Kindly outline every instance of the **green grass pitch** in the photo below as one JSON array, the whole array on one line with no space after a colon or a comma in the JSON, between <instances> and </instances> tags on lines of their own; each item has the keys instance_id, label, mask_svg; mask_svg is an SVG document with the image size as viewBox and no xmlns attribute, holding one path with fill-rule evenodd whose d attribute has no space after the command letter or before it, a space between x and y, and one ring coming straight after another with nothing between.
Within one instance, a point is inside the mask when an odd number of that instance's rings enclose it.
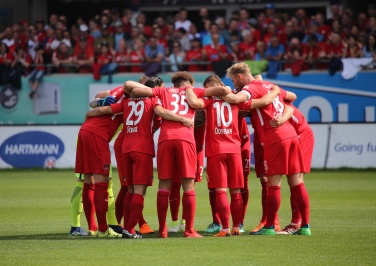
<instances>
[{"instance_id":1,"label":"green grass pitch","mask_svg":"<svg viewBox=\"0 0 376 266\"><path fill-rule=\"evenodd\" d=\"M169 239L158 239L156 233L140 240L118 239L100 239L69 237L70 221L70 198L75 186L75 178L72 171L40 170L21 171L17 170L0 171L0 265L354 265L376 265L376 170L362 171L349 170L329 171L315 171L306 177L306 183L311 199L311 223L312 237L281 235L273 236L250 236L247 232L244 236L219 239L207 234L201 239L184 239L181 234L171 234ZM246 230L250 230L257 225L261 215L260 194L262 188L252 172L249 180L250 192L250 200L245 225ZM211 221L211 216L206 183L196 184L197 204L195 226L198 231L203 231ZM157 229L156 202L157 181L148 191L145 202L144 216L153 229ZM282 226L288 223L290 218L289 199L289 191L285 179L282 186L282 203L279 214ZM114 194L118 194L119 184L115 171ZM86 230L87 225L83 214L80 222Z\"/></svg>"}]
</instances>

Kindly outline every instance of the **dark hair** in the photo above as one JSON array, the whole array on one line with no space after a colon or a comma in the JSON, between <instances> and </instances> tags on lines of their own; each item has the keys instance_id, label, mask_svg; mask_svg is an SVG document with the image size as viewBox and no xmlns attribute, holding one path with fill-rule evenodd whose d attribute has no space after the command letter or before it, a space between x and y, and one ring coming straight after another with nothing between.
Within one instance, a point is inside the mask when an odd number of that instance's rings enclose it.
<instances>
[{"instance_id":1,"label":"dark hair","mask_svg":"<svg viewBox=\"0 0 376 266\"><path fill-rule=\"evenodd\" d=\"M195 80L192 75L185 71L181 71L176 73L171 77L171 82L177 87L178 85L179 87L181 83L187 81L192 85L194 84Z\"/></svg>"},{"instance_id":2,"label":"dark hair","mask_svg":"<svg viewBox=\"0 0 376 266\"><path fill-rule=\"evenodd\" d=\"M147 79L144 85L151 88L158 87L159 87L164 83L162 79L159 77L149 77L151 78Z\"/></svg>"},{"instance_id":3,"label":"dark hair","mask_svg":"<svg viewBox=\"0 0 376 266\"><path fill-rule=\"evenodd\" d=\"M139 80L138 82L142 84L146 84L144 83L150 78L147 76L142 76Z\"/></svg>"},{"instance_id":4,"label":"dark hair","mask_svg":"<svg viewBox=\"0 0 376 266\"><path fill-rule=\"evenodd\" d=\"M376 35L374 34L370 34L367 39L367 41L365 45L365 49L367 52L371 52L376 51L376 45L375 43L372 51L371 48L369 44L369 41L372 36L376 41Z\"/></svg>"},{"instance_id":5,"label":"dark hair","mask_svg":"<svg viewBox=\"0 0 376 266\"><path fill-rule=\"evenodd\" d=\"M7 45L4 43L0 43L0 47L3 46L5 47L6 51L6 53L9 53L9 49Z\"/></svg>"},{"instance_id":6,"label":"dark hair","mask_svg":"<svg viewBox=\"0 0 376 266\"><path fill-rule=\"evenodd\" d=\"M318 42L318 38L316 34L310 34L308 38L308 43L311 42Z\"/></svg>"}]
</instances>

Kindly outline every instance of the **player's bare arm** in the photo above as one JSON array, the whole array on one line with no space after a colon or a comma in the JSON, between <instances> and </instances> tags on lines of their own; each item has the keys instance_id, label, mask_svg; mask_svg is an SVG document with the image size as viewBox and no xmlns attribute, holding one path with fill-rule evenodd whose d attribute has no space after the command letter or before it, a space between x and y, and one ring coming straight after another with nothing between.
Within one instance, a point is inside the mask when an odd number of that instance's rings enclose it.
<instances>
[{"instance_id":1,"label":"player's bare arm","mask_svg":"<svg viewBox=\"0 0 376 266\"><path fill-rule=\"evenodd\" d=\"M224 96L220 96L218 97L225 101L231 104L239 104L245 102L249 100L249 93L248 93L244 91L241 91L235 94L233 93L230 93Z\"/></svg>"},{"instance_id":2,"label":"player's bare arm","mask_svg":"<svg viewBox=\"0 0 376 266\"><path fill-rule=\"evenodd\" d=\"M138 82L132 81L126 81L123 88L125 93L129 94L130 96L132 92L132 91L137 88L148 89L150 90L150 88ZM151 95L147 95L145 96L149 96ZM151 96L153 96L152 94Z\"/></svg>"},{"instance_id":3,"label":"player's bare arm","mask_svg":"<svg viewBox=\"0 0 376 266\"><path fill-rule=\"evenodd\" d=\"M111 95L110 90L106 90L104 91L98 92L95 96L95 98L104 98Z\"/></svg>"},{"instance_id":4,"label":"player's bare arm","mask_svg":"<svg viewBox=\"0 0 376 266\"><path fill-rule=\"evenodd\" d=\"M278 117L275 118L269 121L270 125L273 127L277 127L283 125L286 121L292 117L294 110L293 108L287 105L284 105L284 110L282 116Z\"/></svg>"},{"instance_id":5,"label":"player's bare arm","mask_svg":"<svg viewBox=\"0 0 376 266\"><path fill-rule=\"evenodd\" d=\"M182 116L177 115L174 113L166 109L165 109L161 106L156 106L154 109L154 113L158 116L162 117L162 118L167 120L179 122L183 124L185 126L190 128L193 127L194 123L193 119L186 118Z\"/></svg>"},{"instance_id":6,"label":"player's bare arm","mask_svg":"<svg viewBox=\"0 0 376 266\"><path fill-rule=\"evenodd\" d=\"M202 99L197 98L196 94L193 92L192 87L186 87L186 95L188 104L193 108L200 109L204 108L204 103Z\"/></svg>"},{"instance_id":7,"label":"player's bare arm","mask_svg":"<svg viewBox=\"0 0 376 266\"><path fill-rule=\"evenodd\" d=\"M102 107L95 108L91 110L86 113L86 118L89 117L96 117L111 114L113 114L113 112L110 106L100 106Z\"/></svg>"},{"instance_id":8,"label":"player's bare arm","mask_svg":"<svg viewBox=\"0 0 376 266\"><path fill-rule=\"evenodd\" d=\"M223 96L227 95L231 93L231 88L228 86L215 86L213 87L209 87L205 89L204 94L205 97L216 96Z\"/></svg>"},{"instance_id":9,"label":"player's bare arm","mask_svg":"<svg viewBox=\"0 0 376 266\"><path fill-rule=\"evenodd\" d=\"M296 94L292 92L288 91L285 92L287 92L286 97L285 99L291 102L295 101L297 98ZM263 81L262 77L259 73L259 75L255 75L254 78L257 80Z\"/></svg>"},{"instance_id":10,"label":"player's bare arm","mask_svg":"<svg viewBox=\"0 0 376 266\"><path fill-rule=\"evenodd\" d=\"M279 86L273 85L272 90L270 93L264 95L262 98L258 99L252 99L251 108L252 109L260 108L264 107L268 105L280 94L280 90Z\"/></svg>"}]
</instances>

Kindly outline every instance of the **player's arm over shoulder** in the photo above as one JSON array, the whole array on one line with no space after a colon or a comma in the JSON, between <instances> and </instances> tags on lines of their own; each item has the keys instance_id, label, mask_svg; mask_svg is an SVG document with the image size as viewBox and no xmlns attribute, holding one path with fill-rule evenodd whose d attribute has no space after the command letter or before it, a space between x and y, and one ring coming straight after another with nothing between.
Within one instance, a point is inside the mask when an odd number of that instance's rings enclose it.
<instances>
[{"instance_id":1,"label":"player's arm over shoulder","mask_svg":"<svg viewBox=\"0 0 376 266\"><path fill-rule=\"evenodd\" d=\"M164 109L161 105L157 105L154 107L154 111L155 115L159 116L166 120L178 122L182 123L182 124L187 127L191 127L195 124L194 123L193 119L186 118L182 116L177 115L174 113L166 109Z\"/></svg>"},{"instance_id":2,"label":"player's arm over shoulder","mask_svg":"<svg viewBox=\"0 0 376 266\"><path fill-rule=\"evenodd\" d=\"M148 87L138 82L132 81L126 81L124 84L123 88L124 92L128 94L132 97L147 97L154 96L154 95L150 87Z\"/></svg>"},{"instance_id":3,"label":"player's arm over shoulder","mask_svg":"<svg viewBox=\"0 0 376 266\"><path fill-rule=\"evenodd\" d=\"M265 94L262 98L258 99L252 99L251 108L252 109L261 108L266 106L273 102L274 99L279 95L281 90L280 89L278 86L274 85L272 87L272 91L269 93Z\"/></svg>"},{"instance_id":4,"label":"player's arm over shoulder","mask_svg":"<svg viewBox=\"0 0 376 266\"><path fill-rule=\"evenodd\" d=\"M251 97L249 92L243 90L235 94L234 93L230 93L224 96L220 96L218 97L225 101L232 104L237 104L245 102L247 102Z\"/></svg>"},{"instance_id":5,"label":"player's arm over shoulder","mask_svg":"<svg viewBox=\"0 0 376 266\"><path fill-rule=\"evenodd\" d=\"M95 108L91 110L86 113L86 117L96 117L105 115L109 114L113 114L112 108L109 106L100 106L102 107Z\"/></svg>"},{"instance_id":6,"label":"player's arm over shoulder","mask_svg":"<svg viewBox=\"0 0 376 266\"><path fill-rule=\"evenodd\" d=\"M192 87L186 87L186 96L188 104L193 108L200 109L204 108L204 102L200 97L199 99L193 90Z\"/></svg>"}]
</instances>

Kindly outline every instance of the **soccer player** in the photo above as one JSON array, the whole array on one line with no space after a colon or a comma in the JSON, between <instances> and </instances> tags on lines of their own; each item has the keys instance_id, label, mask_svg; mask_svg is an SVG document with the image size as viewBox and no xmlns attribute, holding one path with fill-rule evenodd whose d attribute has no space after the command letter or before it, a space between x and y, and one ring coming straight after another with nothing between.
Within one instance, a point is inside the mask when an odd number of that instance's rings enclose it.
<instances>
[{"instance_id":1,"label":"soccer player","mask_svg":"<svg viewBox=\"0 0 376 266\"><path fill-rule=\"evenodd\" d=\"M194 129L194 137L196 146L197 162L197 168L196 173L195 182L201 182L203 173L204 165L204 152L205 126L205 112L202 110L196 110L195 116ZM169 198L169 202L172 221L171 225L168 228L168 232L177 232L185 230L185 223L184 214L182 214L182 218L179 224L178 216L180 204L181 196L180 198L181 181L180 177L175 175L173 179L172 179Z\"/></svg>"},{"instance_id":2,"label":"soccer player","mask_svg":"<svg viewBox=\"0 0 376 266\"><path fill-rule=\"evenodd\" d=\"M285 104L292 107L294 111L292 117L290 118L284 115L274 120L272 126L276 126L275 127L283 125L286 121L290 122L296 131L299 141L303 159L304 167L303 173L301 173L302 177L301 177L304 181L304 174L310 172L313 151L314 143L314 135L312 130L306 120L303 114L293 105L289 101L285 100ZM276 233L281 234L293 234L299 231L301 224L302 219L301 214L299 210L298 202L292 190L291 191L290 200L292 215L291 222L283 229L279 232Z\"/></svg>"},{"instance_id":3,"label":"soccer player","mask_svg":"<svg viewBox=\"0 0 376 266\"><path fill-rule=\"evenodd\" d=\"M204 98L198 99L191 89L187 88L187 98L188 102L192 107L201 109L205 108L207 113L206 155L208 158L207 175L208 179L208 189L215 189L215 206L222 223L222 229L214 236L221 237L235 235L242 235L239 228L243 212L243 204L240 191L244 186L244 178L242 166L241 147L241 143L238 128L239 105L233 104L229 104L225 102L218 97ZM214 87L224 85L218 76L212 75L207 78L204 82L204 87ZM268 100L267 104L271 103L278 94L278 89L270 94L265 96ZM227 188L230 188L231 200L231 206L228 202L226 192ZM231 212L233 223L233 227L230 233L230 212ZM260 106L264 106L262 99L252 104L260 104Z\"/></svg>"},{"instance_id":4,"label":"soccer player","mask_svg":"<svg viewBox=\"0 0 376 266\"><path fill-rule=\"evenodd\" d=\"M108 192L109 182L110 156L109 143L122 122L121 116L112 117L111 115L95 118L88 117L81 127L78 136L75 172L84 174L84 185L82 194L84 211L89 227L89 235L101 237L122 237L122 234L116 233L113 229L108 227L106 215L108 208ZM124 96L121 86L111 91L111 96L115 97L116 101L121 100ZM94 212L97 215L98 227L96 222Z\"/></svg>"},{"instance_id":5,"label":"soccer player","mask_svg":"<svg viewBox=\"0 0 376 266\"><path fill-rule=\"evenodd\" d=\"M168 200L172 176L173 178L175 169L178 175L182 180L183 193L183 211L186 224L184 234L185 237L194 238L203 237L194 230L194 218L196 206L196 199L194 187L194 179L196 175L197 163L197 159L195 143L192 129L185 127L180 123L165 120L162 122L160 135L158 143L157 161L159 184L159 188L157 196L157 208L159 224L159 237L167 239L168 235L166 224L166 220L168 205ZM157 96L162 102L164 108L190 119L194 119L195 110L188 105L186 98L184 87L194 85L194 79L188 72L177 72L171 78L174 88L151 88L135 82L127 81L124 87L125 92L130 94L133 97L146 97ZM222 93L228 93L225 88L222 88ZM205 96L210 96L210 91L207 91Z\"/></svg>"},{"instance_id":6,"label":"soccer player","mask_svg":"<svg viewBox=\"0 0 376 266\"><path fill-rule=\"evenodd\" d=\"M260 141L264 149L264 164L265 174L268 179L267 183L268 187L267 203L268 207L267 214L267 220L265 225L260 231L250 234L265 235L272 235L276 234L274 228L275 218L280 205L280 188L282 175L287 175L289 185L298 205L302 217L301 228L295 234L307 235L311 235L309 224L310 212L309 196L304 184L301 173L304 171L303 161L297 135L293 127L290 123L285 123L278 127L271 126L271 120L282 115L285 108L282 97L278 96L269 106L255 109L251 111L255 121L254 125L259 135ZM252 99L260 98L269 92L273 84L266 82L255 80L252 75L248 65L244 63L236 63L227 70L227 73L233 81L235 87L238 91L243 90L249 93ZM225 100L231 102L230 98Z\"/></svg>"},{"instance_id":7,"label":"soccer player","mask_svg":"<svg viewBox=\"0 0 376 266\"><path fill-rule=\"evenodd\" d=\"M127 198L131 195L131 202L125 202L124 221L126 230L123 234L123 237L130 238L142 238L142 236L136 233L132 234L135 226L141 215L144 203L144 196L146 192L147 186L152 185L153 168L153 164L152 160L155 154L154 150L152 122L155 114L166 120L179 122L189 128L193 126L193 120L176 114L168 110L162 108L160 100L154 97L144 97L139 98L126 98L120 103L94 109L88 112L86 116L96 116L123 113L124 123L124 137L122 150L126 180L128 189ZM148 81L156 78L150 78L145 84L154 87L152 83Z\"/></svg>"},{"instance_id":8,"label":"soccer player","mask_svg":"<svg viewBox=\"0 0 376 266\"><path fill-rule=\"evenodd\" d=\"M76 173L77 181L76 186L71 197L71 206L70 204L71 212L71 225L70 236L86 236L89 234L80 226L80 218L82 211L83 207L82 200L82 192L84 184L83 175ZM100 105L108 105L115 102L117 100L113 97L109 97L107 98L105 97L102 99L98 98L90 104L97 106ZM110 223L114 230L118 229L116 223ZM111 202L109 199L109 206L111 206ZM107 216L111 216L108 211ZM112 190L112 186L108 188ZM110 96L110 92L109 94L106 96ZM111 194L111 191L108 192Z\"/></svg>"}]
</instances>

